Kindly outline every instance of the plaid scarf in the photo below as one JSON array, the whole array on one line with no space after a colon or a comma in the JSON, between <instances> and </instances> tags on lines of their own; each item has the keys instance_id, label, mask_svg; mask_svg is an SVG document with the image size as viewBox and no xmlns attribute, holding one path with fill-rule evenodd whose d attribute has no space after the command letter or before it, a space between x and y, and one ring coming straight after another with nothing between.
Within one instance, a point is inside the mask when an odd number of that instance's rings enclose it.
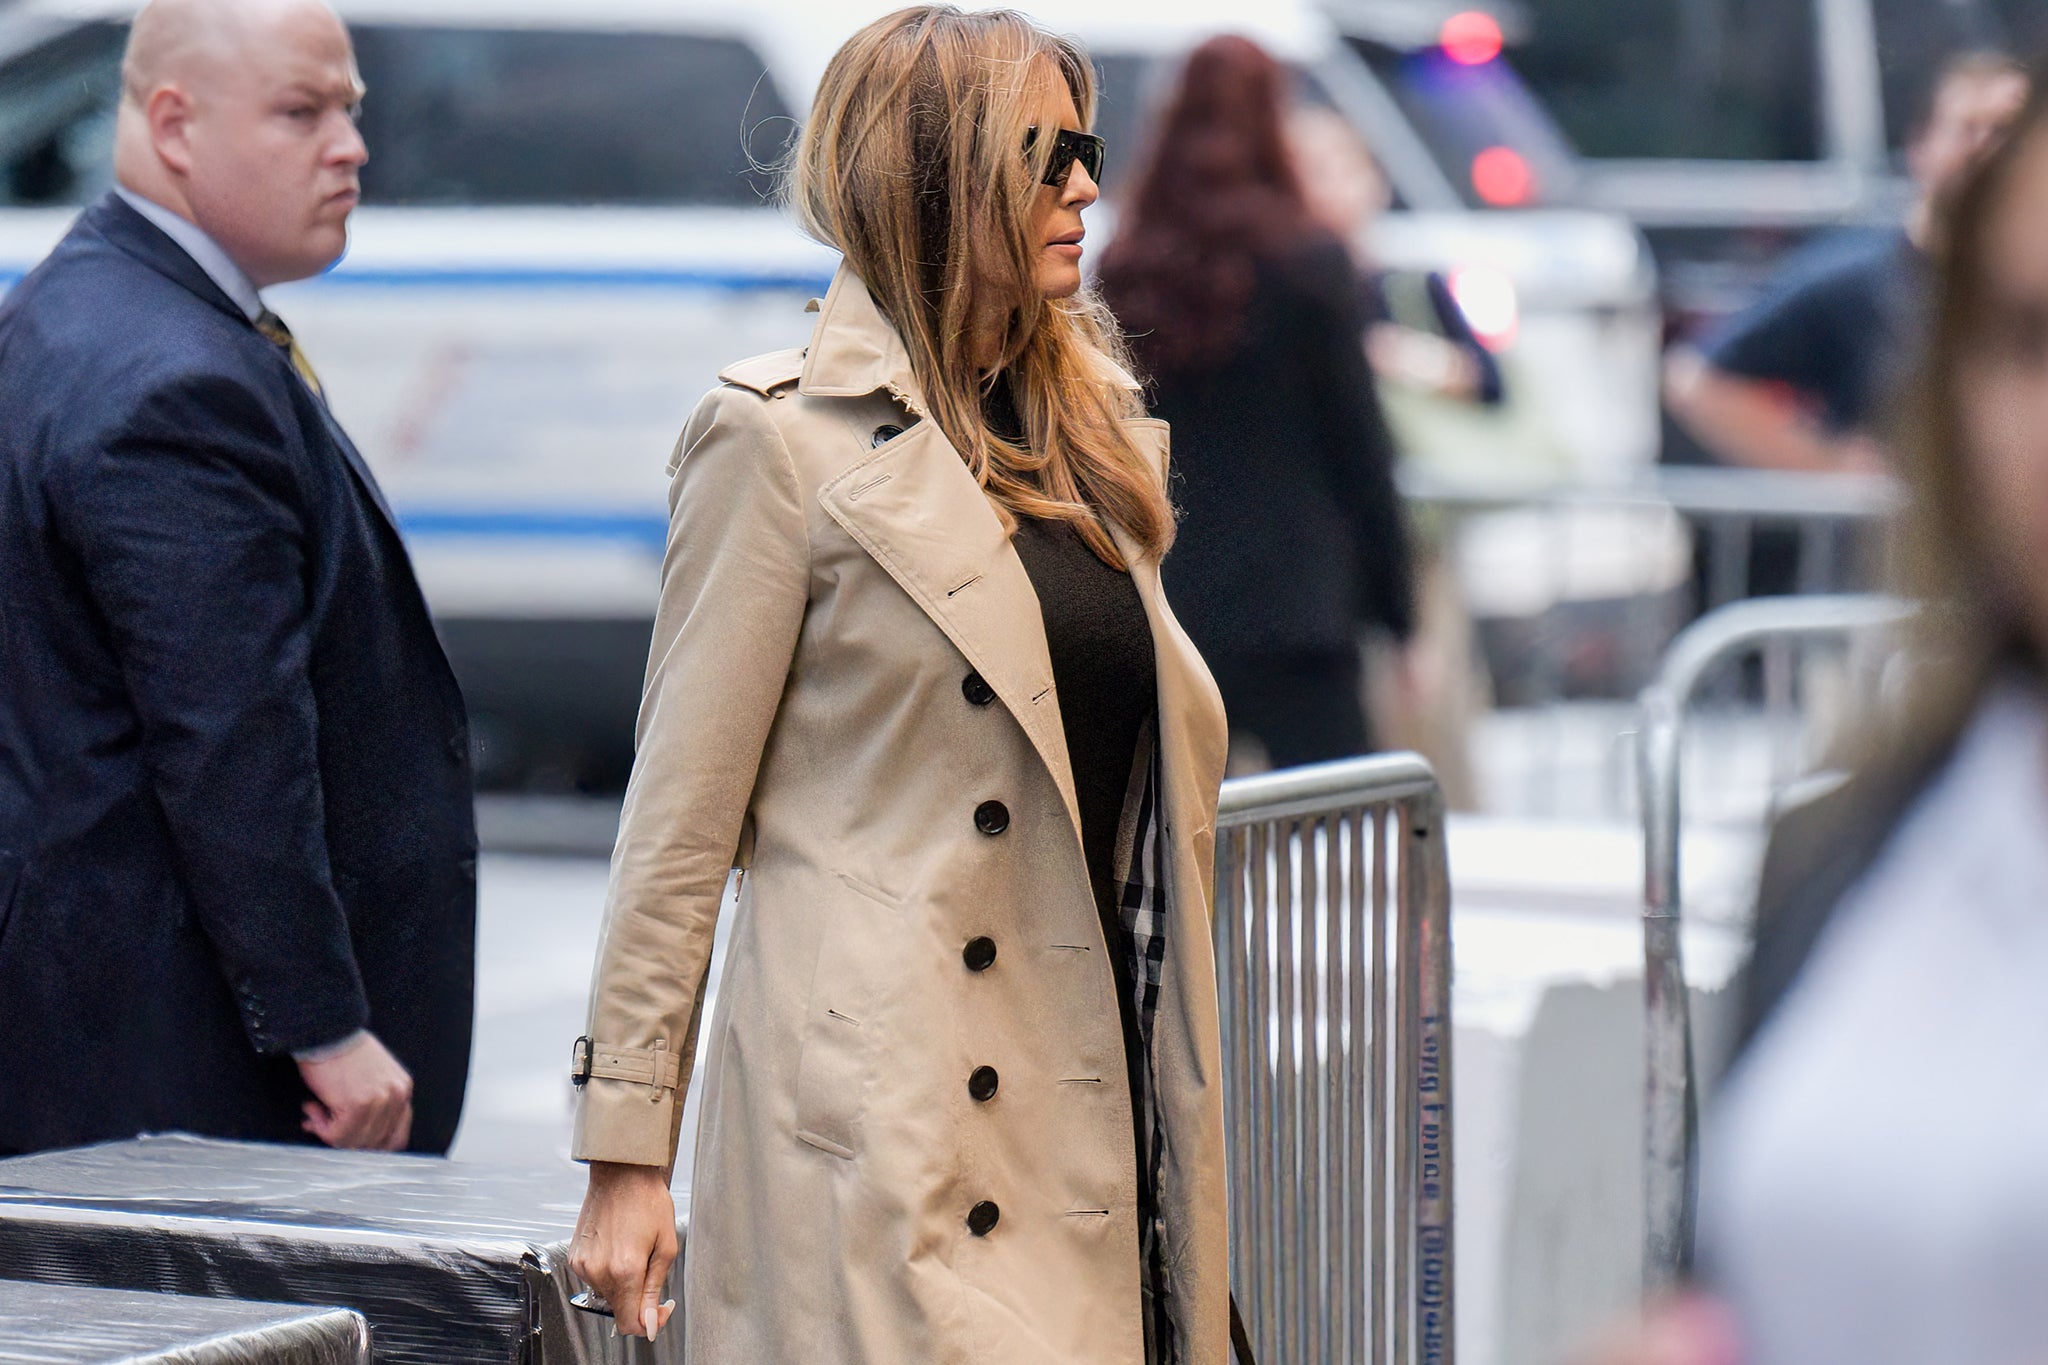
<instances>
[{"instance_id":1,"label":"plaid scarf","mask_svg":"<svg viewBox=\"0 0 2048 1365\"><path fill-rule=\"evenodd\" d=\"M1137 1037L1126 1042L1139 1052L1131 1067L1138 1146L1138 1213L1146 1365L1174 1365L1179 1357L1169 1305L1171 1290L1164 1224L1159 1200L1166 1142L1158 1101L1152 1035L1165 959L1169 906L1166 845L1159 812L1161 760L1153 723L1148 721L1138 745L1119 830L1116 867L1121 870L1117 897L1126 970L1118 974L1130 992L1130 1019L1135 1021Z\"/></svg>"}]
</instances>

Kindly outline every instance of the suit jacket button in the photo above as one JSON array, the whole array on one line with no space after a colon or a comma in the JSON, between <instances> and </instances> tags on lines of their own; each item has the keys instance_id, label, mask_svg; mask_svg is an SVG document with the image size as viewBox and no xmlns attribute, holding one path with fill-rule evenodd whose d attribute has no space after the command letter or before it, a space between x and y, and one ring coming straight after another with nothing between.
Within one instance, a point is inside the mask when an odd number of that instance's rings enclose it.
<instances>
[{"instance_id":1,"label":"suit jacket button","mask_svg":"<svg viewBox=\"0 0 2048 1365\"><path fill-rule=\"evenodd\" d=\"M1010 825L1010 812L1001 801L991 800L984 802L976 808L974 815L975 827L987 836L1001 835Z\"/></svg>"},{"instance_id":2,"label":"suit jacket button","mask_svg":"<svg viewBox=\"0 0 2048 1365\"><path fill-rule=\"evenodd\" d=\"M966 943L962 952L963 961L970 971L983 972L995 963L997 956L997 945L993 939L985 936L977 936Z\"/></svg>"},{"instance_id":3,"label":"suit jacket button","mask_svg":"<svg viewBox=\"0 0 2048 1365\"><path fill-rule=\"evenodd\" d=\"M967 1216L967 1225L971 1233L978 1237L985 1237L995 1228L1000 1218L1000 1210L997 1204L992 1201L983 1200L974 1205Z\"/></svg>"},{"instance_id":4,"label":"suit jacket button","mask_svg":"<svg viewBox=\"0 0 2048 1365\"><path fill-rule=\"evenodd\" d=\"M993 1067L982 1066L975 1069L970 1076L968 1087L970 1094L976 1101L987 1102L995 1096L999 1087L999 1075Z\"/></svg>"},{"instance_id":5,"label":"suit jacket button","mask_svg":"<svg viewBox=\"0 0 2048 1365\"><path fill-rule=\"evenodd\" d=\"M892 424L886 424L876 428L871 437L871 448L879 448L903 433L903 428Z\"/></svg>"},{"instance_id":6,"label":"suit jacket button","mask_svg":"<svg viewBox=\"0 0 2048 1365\"><path fill-rule=\"evenodd\" d=\"M968 702L978 707L990 705L996 698L996 692L977 671L966 676L962 684L963 694Z\"/></svg>"}]
</instances>

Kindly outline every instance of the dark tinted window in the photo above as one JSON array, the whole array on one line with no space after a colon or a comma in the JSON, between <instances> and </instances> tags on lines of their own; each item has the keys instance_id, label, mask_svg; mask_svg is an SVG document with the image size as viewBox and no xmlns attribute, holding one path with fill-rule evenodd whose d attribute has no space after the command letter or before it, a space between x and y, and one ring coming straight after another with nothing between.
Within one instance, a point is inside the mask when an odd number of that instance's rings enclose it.
<instances>
[{"instance_id":1,"label":"dark tinted window","mask_svg":"<svg viewBox=\"0 0 2048 1365\"><path fill-rule=\"evenodd\" d=\"M1154 93L1150 83L1162 74L1156 64L1143 57L1124 54L1108 54L1095 57L1098 86L1097 110L1093 128L1107 143L1104 174L1105 192L1112 194L1126 186L1147 151L1145 141L1149 132L1146 108Z\"/></svg>"},{"instance_id":2,"label":"dark tinted window","mask_svg":"<svg viewBox=\"0 0 2048 1365\"><path fill-rule=\"evenodd\" d=\"M1814 0L1524 0L1527 40L1513 51L1516 66L1579 151L1594 157L1814 160L1820 149Z\"/></svg>"},{"instance_id":3,"label":"dark tinted window","mask_svg":"<svg viewBox=\"0 0 2048 1365\"><path fill-rule=\"evenodd\" d=\"M739 41L680 34L451 29L394 25L356 29L357 54L367 88L363 129L373 155L364 175L365 202L408 205L623 204L760 204L771 179L751 167L749 153L765 163L780 154L792 129L789 112L757 56Z\"/></svg>"},{"instance_id":4,"label":"dark tinted window","mask_svg":"<svg viewBox=\"0 0 2048 1365\"><path fill-rule=\"evenodd\" d=\"M97 23L73 27L0 65L0 206L17 207L81 204L99 195L111 182L113 124L120 91L119 68L126 27Z\"/></svg>"},{"instance_id":5,"label":"dark tinted window","mask_svg":"<svg viewBox=\"0 0 2048 1365\"><path fill-rule=\"evenodd\" d=\"M1348 40L1378 76L1451 184L1475 207L1531 207L1557 203L1570 198L1574 157L1549 117L1504 57L1469 66L1453 60L1440 48L1398 49L1365 39Z\"/></svg>"}]
</instances>

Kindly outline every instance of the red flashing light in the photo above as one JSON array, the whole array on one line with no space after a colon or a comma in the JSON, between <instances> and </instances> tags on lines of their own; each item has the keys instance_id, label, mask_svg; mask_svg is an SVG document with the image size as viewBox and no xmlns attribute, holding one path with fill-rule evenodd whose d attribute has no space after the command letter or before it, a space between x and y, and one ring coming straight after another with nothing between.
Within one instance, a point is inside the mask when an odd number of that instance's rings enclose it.
<instances>
[{"instance_id":1,"label":"red flashing light","mask_svg":"<svg viewBox=\"0 0 2048 1365\"><path fill-rule=\"evenodd\" d=\"M1491 15L1478 11L1464 11L1451 16L1443 25L1439 39L1440 47L1451 60L1461 65L1474 66L1483 65L1496 59L1502 52L1504 40L1500 25Z\"/></svg>"},{"instance_id":2,"label":"red flashing light","mask_svg":"<svg viewBox=\"0 0 2048 1365\"><path fill-rule=\"evenodd\" d=\"M1534 196L1535 178L1526 160L1511 148L1495 146L1483 150L1474 157L1470 177L1475 190L1482 202L1495 207L1516 207L1528 204Z\"/></svg>"}]
</instances>

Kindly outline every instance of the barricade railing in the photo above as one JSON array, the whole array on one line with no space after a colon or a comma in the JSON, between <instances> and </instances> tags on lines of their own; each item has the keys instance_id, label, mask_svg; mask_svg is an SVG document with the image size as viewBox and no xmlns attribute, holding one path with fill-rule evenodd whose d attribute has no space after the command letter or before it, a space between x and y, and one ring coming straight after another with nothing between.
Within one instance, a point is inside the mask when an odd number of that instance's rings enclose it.
<instances>
[{"instance_id":1,"label":"barricade railing","mask_svg":"<svg viewBox=\"0 0 2048 1365\"><path fill-rule=\"evenodd\" d=\"M1441 792L1428 764L1414 755L1387 755L1298 768L1225 783L1218 824L1216 940L1224 1047L1233 1283L1260 1361L1292 1365L1447 1365L1454 1360L1449 893Z\"/></svg>"},{"instance_id":2,"label":"barricade railing","mask_svg":"<svg viewBox=\"0 0 2048 1365\"><path fill-rule=\"evenodd\" d=\"M1899 485L1888 476L1657 466L1620 481L1570 484L1448 478L1423 468L1403 471L1402 490L1455 586L1486 664L1489 747L1471 758L1482 770L1478 784L1496 810L1632 820L1639 805L1626 739L1636 694L1652 681L1667 647L1691 621L1733 601L1768 595L1862 593L1884 578L1888 525L1900 502Z\"/></svg>"},{"instance_id":3,"label":"barricade railing","mask_svg":"<svg viewBox=\"0 0 2048 1365\"><path fill-rule=\"evenodd\" d=\"M1898 481L1887 475L1672 466L1655 466L1619 483L1519 485L1490 481L1484 485L1434 476L1425 470L1403 471L1402 489L1410 503L1463 515L1526 509L1665 508L1687 519L1698 533L1703 613L1753 594L1751 557L1759 535L1781 531L1786 537L1781 579L1771 591L1804 594L1839 592L1861 586L1874 566L1853 539L1866 529L1879 525L1900 507Z\"/></svg>"},{"instance_id":4,"label":"barricade railing","mask_svg":"<svg viewBox=\"0 0 2048 1365\"><path fill-rule=\"evenodd\" d=\"M1670 1287L1682 1276L1691 1256L1696 1165L1697 1101L1692 1022L1680 938L1682 920L1681 875L1685 740L1689 715L1713 679L1752 657L1761 657L1761 710L1766 720L1799 714L1804 703L1798 655L1818 647L1844 656L1827 694L1839 721L1864 712L1877 702L1887 683L1890 635L1912 612L1907 603L1879 596L1816 595L1761 599L1731 605L1700 619L1675 640L1656 679L1640 700L1638 764L1645 863L1644 938L1645 1043L1644 1174L1644 1287L1648 1294ZM1817 746L1790 727L1776 725L1768 779L1774 795L1759 808L1767 817L1786 788L1811 775Z\"/></svg>"}]
</instances>

